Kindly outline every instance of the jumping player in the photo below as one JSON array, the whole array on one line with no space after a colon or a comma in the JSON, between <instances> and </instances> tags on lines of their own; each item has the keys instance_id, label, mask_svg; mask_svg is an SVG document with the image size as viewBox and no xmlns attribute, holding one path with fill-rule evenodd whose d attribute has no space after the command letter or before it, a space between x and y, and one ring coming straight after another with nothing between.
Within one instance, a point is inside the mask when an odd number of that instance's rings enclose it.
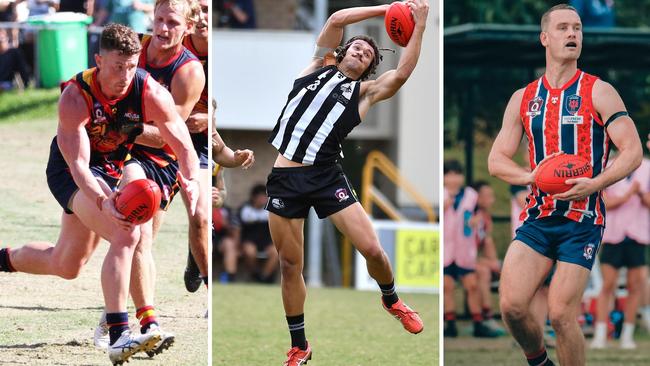
<instances>
[{"instance_id":1,"label":"jumping player","mask_svg":"<svg viewBox=\"0 0 650 366\"><path fill-rule=\"evenodd\" d=\"M284 365L302 365L311 358L312 350L305 337L304 306L306 291L303 275L303 224L310 207L314 206L319 218L329 217L336 227L349 238L366 259L369 274L378 282L382 292L382 304L389 313L398 318L410 333L420 333L424 327L419 316L399 299L395 291L392 269L367 216L337 161L341 152L341 142L353 128L361 122L372 105L393 96L408 79L415 67L419 56L428 10L428 3L424 0L406 2L412 12L415 23L413 34L402 54L396 69L388 71L375 80L366 80L375 70L380 60L379 50L371 38L364 36L353 37L339 48L345 26L378 16L384 16L389 5L343 9L330 16L318 38L313 60L294 82L286 104L268 141L280 151L267 181L269 221L272 238L280 256L283 302L292 342Z\"/></svg>"},{"instance_id":2,"label":"jumping player","mask_svg":"<svg viewBox=\"0 0 650 366\"><path fill-rule=\"evenodd\" d=\"M554 261L558 263L549 290L549 318L557 336L557 354L561 365L585 365L584 339L577 320L577 312L601 238L605 217L605 208L602 196L603 189L628 175L640 164L642 155L640 141L633 122L616 90L609 84L578 69L577 62L581 51L583 35L580 17L572 6L561 4L551 8L542 16L540 40L546 51L546 69L544 75L513 94L505 110L502 127L492 147L488 162L491 174L513 185L531 185L532 189L522 214L524 224L518 229L505 257L500 285L500 304L503 317L510 331L523 350L530 365L553 365L544 348L541 328L530 308L531 299L546 277ZM561 152L579 155L589 160L593 167L593 178L566 179L573 187L566 192L552 196L540 190L534 183L535 169L542 161ZM528 140L529 158L532 172L515 164L513 157L524 133ZM605 169L611 142L620 150L620 158Z\"/></svg>"},{"instance_id":3,"label":"jumping player","mask_svg":"<svg viewBox=\"0 0 650 366\"><path fill-rule=\"evenodd\" d=\"M54 275L67 279L76 278L98 244L100 237L109 241L110 246L102 267L101 278L110 337L109 358L115 364L121 364L137 352L151 350L160 339L158 334L132 334L128 327L127 301L133 252L141 236L141 225L134 226L115 210L116 186L122 176L124 161L143 122L152 122L179 159L181 173L180 182L195 206L198 195L198 160L185 124L172 107L172 99L168 92L145 72L136 67L141 48L137 35L128 27L113 24L106 27L101 35L99 55L95 56L97 67L78 74L65 85L59 103L59 122L56 136L52 142L47 170L48 186L63 209L60 237L56 244L33 242L14 250L0 249L0 270Z\"/></svg>"}]
</instances>

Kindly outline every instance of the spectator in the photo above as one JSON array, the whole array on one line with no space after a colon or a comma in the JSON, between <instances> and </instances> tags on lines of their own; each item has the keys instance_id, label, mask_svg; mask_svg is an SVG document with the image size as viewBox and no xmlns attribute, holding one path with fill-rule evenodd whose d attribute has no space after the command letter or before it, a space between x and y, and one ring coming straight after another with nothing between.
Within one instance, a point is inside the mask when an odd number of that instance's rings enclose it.
<instances>
[{"instance_id":1,"label":"spectator","mask_svg":"<svg viewBox=\"0 0 650 366\"><path fill-rule=\"evenodd\" d=\"M59 0L27 0L27 6L29 10L29 16L33 16L50 14L55 13L59 5Z\"/></svg>"},{"instance_id":2,"label":"spectator","mask_svg":"<svg viewBox=\"0 0 650 366\"><path fill-rule=\"evenodd\" d=\"M16 73L20 73L20 78L22 82L22 87L27 86L29 81L29 71L27 66L27 62L21 50L17 48L10 47L9 40L5 29L0 29L0 91L12 90L15 86L14 82Z\"/></svg>"},{"instance_id":3,"label":"spectator","mask_svg":"<svg viewBox=\"0 0 650 366\"><path fill-rule=\"evenodd\" d=\"M0 0L0 22L18 22L17 9L17 0ZM19 28L12 28L8 34L6 35L10 37L9 43L13 49L19 47Z\"/></svg>"},{"instance_id":4,"label":"spectator","mask_svg":"<svg viewBox=\"0 0 650 366\"><path fill-rule=\"evenodd\" d=\"M571 0L570 5L576 8L577 11L580 16L583 26L588 27L615 27L614 0Z\"/></svg>"},{"instance_id":5,"label":"spectator","mask_svg":"<svg viewBox=\"0 0 650 366\"><path fill-rule=\"evenodd\" d=\"M108 22L123 24L128 26L138 33L146 33L150 27L154 9L154 0L109 0L107 10L110 15L110 21Z\"/></svg>"},{"instance_id":6,"label":"spectator","mask_svg":"<svg viewBox=\"0 0 650 366\"><path fill-rule=\"evenodd\" d=\"M212 236L214 245L223 256L223 272L219 277L221 283L226 283L233 282L236 274L238 253L237 244L237 239L230 223L230 212L228 208L223 207L226 194L226 189L223 177L223 170L217 165L213 176L212 199ZM216 261L213 250L213 263Z\"/></svg>"},{"instance_id":7,"label":"spectator","mask_svg":"<svg viewBox=\"0 0 650 366\"><path fill-rule=\"evenodd\" d=\"M241 207L239 211L238 219L241 231L241 241L242 251L248 267L253 273L253 277L257 282L268 283L274 282L276 270L279 264L277 251L272 241L268 223L268 211L264 210L267 200L266 187L261 184L253 187L250 194L250 200ZM260 271L257 265L257 258L266 259Z\"/></svg>"},{"instance_id":8,"label":"spectator","mask_svg":"<svg viewBox=\"0 0 650 366\"><path fill-rule=\"evenodd\" d=\"M461 164L455 160L444 162L443 184L444 188L444 284L444 319L446 324L444 330L444 337L457 337L456 317L454 295L456 281L460 281L467 294L467 302L473 321L473 336L478 337L497 337L498 333L484 325L481 310L481 295L478 287L476 270L477 253L476 238L470 223L477 204L478 194L473 188L463 186L465 178Z\"/></svg>"},{"instance_id":9,"label":"spectator","mask_svg":"<svg viewBox=\"0 0 650 366\"><path fill-rule=\"evenodd\" d=\"M80 13L85 14L89 16L93 16L95 0L61 0L58 8L58 12L69 12Z\"/></svg>"},{"instance_id":10,"label":"spectator","mask_svg":"<svg viewBox=\"0 0 650 366\"><path fill-rule=\"evenodd\" d=\"M496 249L492 235L493 228L492 213L492 208L495 202L495 194L493 189L486 181L479 181L471 185L478 194L477 203L474 214L470 224L474 228L478 249L480 253L476 263L476 269L477 279L481 300L481 310L485 325L500 334L505 334L505 330L495 321L492 309L492 301L491 286L493 278L498 278L500 271L500 262L498 259Z\"/></svg>"},{"instance_id":11,"label":"spectator","mask_svg":"<svg viewBox=\"0 0 650 366\"><path fill-rule=\"evenodd\" d=\"M620 348L625 349L636 349L633 337L639 305L643 298L643 292L648 276L646 257L647 248L650 243L650 229L647 225L650 221L650 202L647 198L650 193L650 160L644 159L640 167L626 178L608 187L605 191L606 198L607 220L602 240L602 246L600 259L603 284L598 299L598 303L594 338L591 344L591 348L607 348L607 326L609 319L610 307L617 287L619 270L623 267L627 267L627 288L628 294L625 302L624 321L620 339Z\"/></svg>"},{"instance_id":12,"label":"spectator","mask_svg":"<svg viewBox=\"0 0 650 366\"><path fill-rule=\"evenodd\" d=\"M256 24L255 9L253 0L216 0L215 10L218 12L217 23L217 27L225 27L239 29L251 29L256 28Z\"/></svg>"}]
</instances>

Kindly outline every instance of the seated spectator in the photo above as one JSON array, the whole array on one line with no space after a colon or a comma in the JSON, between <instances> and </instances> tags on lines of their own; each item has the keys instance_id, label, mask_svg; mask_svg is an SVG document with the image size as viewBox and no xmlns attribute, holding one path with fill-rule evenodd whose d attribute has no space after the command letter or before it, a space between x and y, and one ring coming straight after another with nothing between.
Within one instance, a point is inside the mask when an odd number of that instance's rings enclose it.
<instances>
[{"instance_id":1,"label":"seated spectator","mask_svg":"<svg viewBox=\"0 0 650 366\"><path fill-rule=\"evenodd\" d=\"M588 27L614 27L615 25L614 0L571 0L570 5L576 8L576 10L580 16L583 26Z\"/></svg>"},{"instance_id":2,"label":"seated spectator","mask_svg":"<svg viewBox=\"0 0 650 366\"><path fill-rule=\"evenodd\" d=\"M217 27L225 27L239 29L251 29L256 28L255 9L253 0L216 0L215 9L219 15L216 17L217 23Z\"/></svg>"},{"instance_id":3,"label":"seated spectator","mask_svg":"<svg viewBox=\"0 0 650 366\"><path fill-rule=\"evenodd\" d=\"M248 267L252 271L253 277L257 282L268 283L274 282L275 278L275 273L279 265L278 254L276 249L272 242L268 222L268 213L264 208L267 202L266 187L263 185L255 185L251 191L250 200L240 208L238 216L238 222L240 226L241 245L243 254ZM257 259L263 259L266 261L260 270L257 265Z\"/></svg>"},{"instance_id":4,"label":"seated spectator","mask_svg":"<svg viewBox=\"0 0 650 366\"><path fill-rule=\"evenodd\" d=\"M58 8L59 4L59 0L27 0L27 6L29 10L29 16L33 16L50 14L55 13Z\"/></svg>"},{"instance_id":5,"label":"seated spectator","mask_svg":"<svg viewBox=\"0 0 650 366\"><path fill-rule=\"evenodd\" d=\"M23 87L27 86L29 81L29 71L27 66L27 62L21 50L17 48L10 47L7 33L5 29L0 29L0 91L4 91L14 89L16 86L14 82L16 73L20 74L20 78L22 82Z\"/></svg>"},{"instance_id":6,"label":"seated spectator","mask_svg":"<svg viewBox=\"0 0 650 366\"><path fill-rule=\"evenodd\" d=\"M109 0L107 10L110 15L110 18L109 22L122 24L128 26L138 33L146 33L150 27L154 9L154 0Z\"/></svg>"}]
</instances>

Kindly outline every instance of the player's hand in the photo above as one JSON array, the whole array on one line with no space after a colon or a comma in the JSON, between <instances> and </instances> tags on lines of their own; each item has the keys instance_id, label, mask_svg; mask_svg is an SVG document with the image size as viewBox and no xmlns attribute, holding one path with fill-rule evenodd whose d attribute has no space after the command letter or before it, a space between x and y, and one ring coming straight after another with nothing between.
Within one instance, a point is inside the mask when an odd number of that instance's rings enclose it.
<instances>
[{"instance_id":1,"label":"player's hand","mask_svg":"<svg viewBox=\"0 0 650 366\"><path fill-rule=\"evenodd\" d=\"M188 179L184 177L182 173L179 170L177 173L177 178L180 184L182 189L186 192L188 199L190 203L190 212L192 216L195 214L199 196L199 189L200 191L199 182L195 179Z\"/></svg>"},{"instance_id":2,"label":"player's hand","mask_svg":"<svg viewBox=\"0 0 650 366\"><path fill-rule=\"evenodd\" d=\"M429 9L429 5L427 0L410 0L406 2L406 5L410 7L413 17L416 26L420 26L424 28L426 26L426 22Z\"/></svg>"},{"instance_id":3,"label":"player's hand","mask_svg":"<svg viewBox=\"0 0 650 366\"><path fill-rule=\"evenodd\" d=\"M236 150L234 153L234 157L235 161L237 164L237 166L241 166L243 169L247 169L251 167L254 163L255 159L254 156L254 152L248 149L243 149L245 150Z\"/></svg>"},{"instance_id":4,"label":"player's hand","mask_svg":"<svg viewBox=\"0 0 650 366\"><path fill-rule=\"evenodd\" d=\"M597 183L594 179L582 177L583 178L573 178L565 180L565 184L572 185L574 186L567 191L562 193L553 195L553 198L565 201L570 201L581 200L587 197L600 189Z\"/></svg>"},{"instance_id":5,"label":"player's hand","mask_svg":"<svg viewBox=\"0 0 650 366\"><path fill-rule=\"evenodd\" d=\"M526 180L528 186L535 183L535 179L538 169L546 162L550 159L557 156L562 155L565 153L563 151L559 151L546 156L545 158L541 160L537 166L530 172Z\"/></svg>"},{"instance_id":6,"label":"player's hand","mask_svg":"<svg viewBox=\"0 0 650 366\"><path fill-rule=\"evenodd\" d=\"M218 188L213 186L212 189L212 206L215 208L221 208L223 205L223 196Z\"/></svg>"},{"instance_id":7,"label":"player's hand","mask_svg":"<svg viewBox=\"0 0 650 366\"><path fill-rule=\"evenodd\" d=\"M133 230L134 224L126 220L126 217L116 210L115 202L120 193L119 190L116 190L111 193L108 198L104 199L101 205L102 206L101 211L109 215L118 225L122 229L126 231Z\"/></svg>"},{"instance_id":8,"label":"player's hand","mask_svg":"<svg viewBox=\"0 0 650 366\"><path fill-rule=\"evenodd\" d=\"M208 117L207 113L194 113L189 116L186 122L186 124L190 133L199 133L207 130L208 126Z\"/></svg>"}]
</instances>

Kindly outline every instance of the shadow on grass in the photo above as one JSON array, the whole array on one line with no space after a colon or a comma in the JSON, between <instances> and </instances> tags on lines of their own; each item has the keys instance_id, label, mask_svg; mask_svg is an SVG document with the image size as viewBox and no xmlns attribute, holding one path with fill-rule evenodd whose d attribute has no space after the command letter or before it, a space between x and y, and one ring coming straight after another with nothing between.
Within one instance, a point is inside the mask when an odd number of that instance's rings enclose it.
<instances>
[{"instance_id":1,"label":"shadow on grass","mask_svg":"<svg viewBox=\"0 0 650 366\"><path fill-rule=\"evenodd\" d=\"M33 109L41 107L45 104L54 104L58 102L59 96L58 94L56 95L48 96L44 96L38 99L31 99L24 103L17 103L12 106L5 106L2 108L0 108L0 121L16 115L25 113Z\"/></svg>"},{"instance_id":2,"label":"shadow on grass","mask_svg":"<svg viewBox=\"0 0 650 366\"><path fill-rule=\"evenodd\" d=\"M47 311L49 312L68 311L89 310L100 311L104 309L102 306L92 307L70 308L53 307L33 306L8 306L0 305L0 309L12 309L16 310L37 311Z\"/></svg>"}]
</instances>

